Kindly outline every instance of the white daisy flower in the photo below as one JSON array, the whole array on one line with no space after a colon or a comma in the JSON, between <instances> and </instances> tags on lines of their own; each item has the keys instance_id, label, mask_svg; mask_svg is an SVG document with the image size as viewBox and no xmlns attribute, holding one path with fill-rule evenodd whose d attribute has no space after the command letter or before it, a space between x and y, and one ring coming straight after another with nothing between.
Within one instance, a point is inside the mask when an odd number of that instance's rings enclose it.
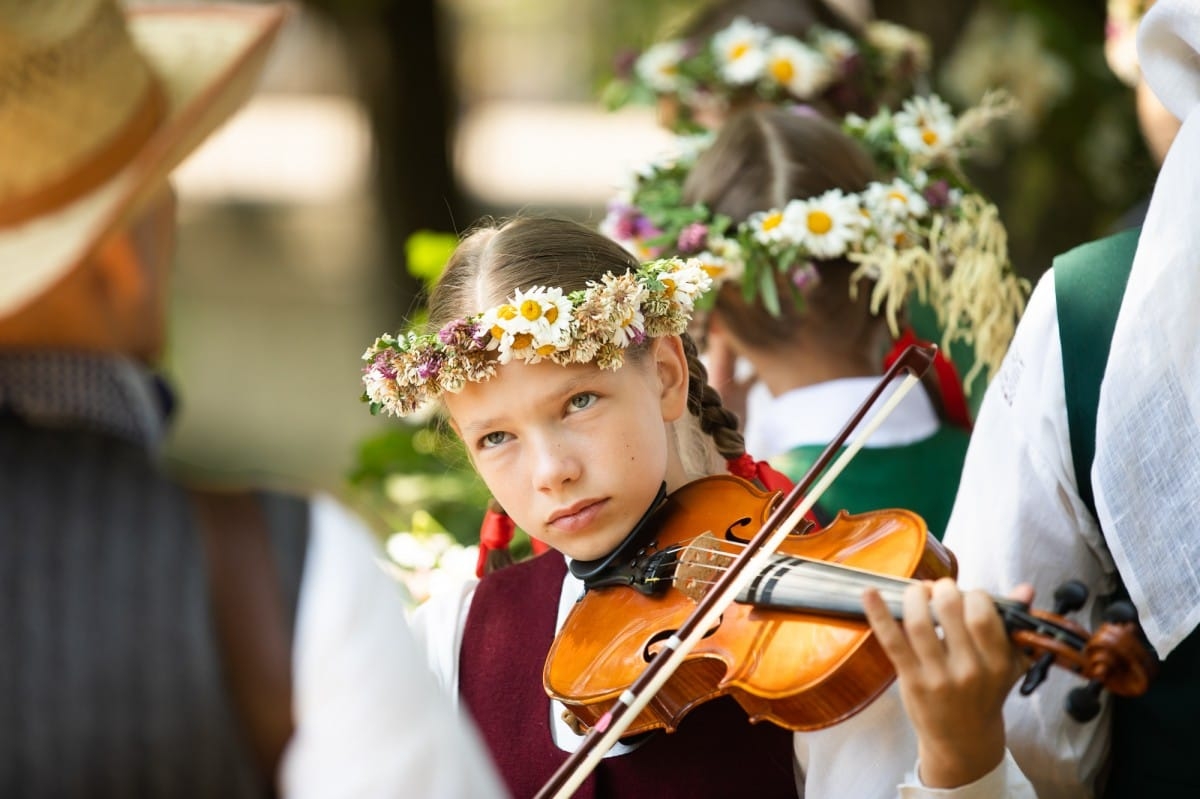
<instances>
[{"instance_id":1,"label":"white daisy flower","mask_svg":"<svg viewBox=\"0 0 1200 799\"><path fill-rule=\"evenodd\" d=\"M527 358L534 362L542 357L546 357L569 345L572 306L560 288L533 287L527 291L517 291L511 303L517 310L517 317L509 322L508 329L514 336L514 349L531 351ZM526 332L532 337L526 344L523 339L518 341L515 336Z\"/></svg>"},{"instance_id":2,"label":"white daisy flower","mask_svg":"<svg viewBox=\"0 0 1200 799\"><path fill-rule=\"evenodd\" d=\"M952 145L956 120L949 106L935 94L928 97L914 97L905 101L901 110L892 117L898 141L911 153L937 154Z\"/></svg>"},{"instance_id":3,"label":"white daisy flower","mask_svg":"<svg viewBox=\"0 0 1200 799\"><path fill-rule=\"evenodd\" d=\"M526 299L522 292L518 292L513 301L488 310L482 315L481 323L493 336L491 347L498 350L498 361L503 364L509 363L515 356L528 361L536 357L535 347L545 346L551 338L550 325L545 316L556 316L557 312L548 313L537 299Z\"/></svg>"},{"instance_id":4,"label":"white daisy flower","mask_svg":"<svg viewBox=\"0 0 1200 799\"><path fill-rule=\"evenodd\" d=\"M755 240L760 243L768 246L788 241L787 229L783 227L784 219L784 212L780 209L773 209L769 211L757 212L748 217L746 223L750 229Z\"/></svg>"},{"instance_id":5,"label":"white daisy flower","mask_svg":"<svg viewBox=\"0 0 1200 799\"><path fill-rule=\"evenodd\" d=\"M771 36L770 30L763 26L752 23L744 17L738 17L725 29L714 35L712 42L713 53L723 79L736 86L752 84L761 78L766 65L766 46Z\"/></svg>"},{"instance_id":6,"label":"white daisy flower","mask_svg":"<svg viewBox=\"0 0 1200 799\"><path fill-rule=\"evenodd\" d=\"M626 348L641 341L645 334L645 318L640 306L631 312L626 318L622 319L612 335L610 343L622 348Z\"/></svg>"},{"instance_id":7,"label":"white daisy flower","mask_svg":"<svg viewBox=\"0 0 1200 799\"><path fill-rule=\"evenodd\" d=\"M695 300L711 287L712 280L705 270L702 262L696 258L690 258L686 261L672 259L670 269L661 274L659 279L667 288L667 297L689 313L693 310Z\"/></svg>"},{"instance_id":8,"label":"white daisy flower","mask_svg":"<svg viewBox=\"0 0 1200 799\"><path fill-rule=\"evenodd\" d=\"M513 329L520 327L521 323L518 319L519 315L516 307L510 303L505 303L489 309L480 316L480 326L491 333L494 342L501 340L506 335L510 335Z\"/></svg>"},{"instance_id":9,"label":"white daisy flower","mask_svg":"<svg viewBox=\"0 0 1200 799\"><path fill-rule=\"evenodd\" d=\"M865 193L865 201L871 217L881 216L893 219L906 219L923 217L928 211L928 204L924 196L912 185L900 178L896 178L890 183L871 182Z\"/></svg>"},{"instance_id":10,"label":"white daisy flower","mask_svg":"<svg viewBox=\"0 0 1200 799\"><path fill-rule=\"evenodd\" d=\"M797 99L806 99L817 95L831 84L835 76L834 68L822 54L793 37L781 36L771 40L767 50L766 80L779 86Z\"/></svg>"},{"instance_id":11,"label":"white daisy flower","mask_svg":"<svg viewBox=\"0 0 1200 799\"><path fill-rule=\"evenodd\" d=\"M677 91L681 86L679 67L686 54L686 46L682 41L674 40L658 43L648 48L636 61L635 69L639 77L656 92L665 94Z\"/></svg>"},{"instance_id":12,"label":"white daisy flower","mask_svg":"<svg viewBox=\"0 0 1200 799\"><path fill-rule=\"evenodd\" d=\"M857 195L846 195L839 189L833 189L816 198L790 201L785 208L786 228L802 231L801 243L812 256L819 258L832 258L842 256L855 245L861 242L864 219Z\"/></svg>"}]
</instances>

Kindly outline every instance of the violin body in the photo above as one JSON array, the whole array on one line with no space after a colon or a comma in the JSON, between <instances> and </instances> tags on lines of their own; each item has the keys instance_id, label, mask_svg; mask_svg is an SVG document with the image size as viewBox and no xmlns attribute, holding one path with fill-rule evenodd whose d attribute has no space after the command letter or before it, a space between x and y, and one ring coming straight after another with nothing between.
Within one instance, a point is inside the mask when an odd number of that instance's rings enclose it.
<instances>
[{"instance_id":1,"label":"violin body","mask_svg":"<svg viewBox=\"0 0 1200 799\"><path fill-rule=\"evenodd\" d=\"M864 622L733 603L628 728L626 735L662 728L672 732L684 716L697 705L721 695L732 695L753 721L768 720L794 731L828 727L858 712L886 689L894 677L894 669ZM549 653L544 672L546 693L564 704L585 726L594 727L695 608L695 600L673 585L651 596L624 585L589 589L573 609ZM843 510L832 524L814 533L790 535L778 552L811 560L826 561L878 574L931 579L955 574L954 557L931 536L920 516L904 509L848 515ZM671 494L650 520L654 538L643 545L648 550L665 551L709 531L720 540L746 542L759 530L783 495L761 490L738 477L722 475L697 480Z\"/></svg>"}]
</instances>

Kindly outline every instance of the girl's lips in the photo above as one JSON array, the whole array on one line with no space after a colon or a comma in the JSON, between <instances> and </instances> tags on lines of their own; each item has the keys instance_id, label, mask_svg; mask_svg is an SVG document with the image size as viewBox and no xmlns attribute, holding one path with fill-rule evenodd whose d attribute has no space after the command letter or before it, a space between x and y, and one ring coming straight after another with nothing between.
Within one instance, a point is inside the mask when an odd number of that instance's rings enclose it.
<instances>
[{"instance_id":1,"label":"girl's lips","mask_svg":"<svg viewBox=\"0 0 1200 799\"><path fill-rule=\"evenodd\" d=\"M600 513L607 500L593 500L579 506L574 506L564 512L558 512L549 520L549 525L565 532L576 532L589 526Z\"/></svg>"}]
</instances>

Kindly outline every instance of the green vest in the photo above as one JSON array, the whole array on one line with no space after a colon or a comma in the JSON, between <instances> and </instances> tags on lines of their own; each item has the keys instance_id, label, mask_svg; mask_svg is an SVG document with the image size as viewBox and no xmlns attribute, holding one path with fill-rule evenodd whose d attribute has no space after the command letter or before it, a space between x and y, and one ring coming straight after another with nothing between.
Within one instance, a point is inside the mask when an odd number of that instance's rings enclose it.
<instances>
[{"instance_id":1,"label":"green vest","mask_svg":"<svg viewBox=\"0 0 1200 799\"><path fill-rule=\"evenodd\" d=\"M930 531L940 540L944 533L960 478L969 436L966 430L943 425L933 436L905 446L862 449L826 491L818 504L825 517L831 517L840 509L855 512L892 508L910 509L922 517ZM772 464L794 481L801 479L824 449L824 445L804 445L770 459Z\"/></svg>"},{"instance_id":2,"label":"green vest","mask_svg":"<svg viewBox=\"0 0 1200 799\"><path fill-rule=\"evenodd\" d=\"M1054 261L1054 271L1069 434L1079 495L1096 517L1091 471L1095 448L1096 420L1100 388L1108 358L1111 340L1136 249L1139 232L1137 228L1075 248ZM1102 795L1107 799L1131 797L1200 797L1200 772L1189 759L1200 753L1200 738L1195 727L1200 720L1200 631L1194 631L1164 662L1147 695L1134 699L1114 698L1113 733L1109 775ZM1151 531L1155 534L1196 535L1195 531ZM1123 586L1119 587L1116 598L1128 597Z\"/></svg>"}]
</instances>

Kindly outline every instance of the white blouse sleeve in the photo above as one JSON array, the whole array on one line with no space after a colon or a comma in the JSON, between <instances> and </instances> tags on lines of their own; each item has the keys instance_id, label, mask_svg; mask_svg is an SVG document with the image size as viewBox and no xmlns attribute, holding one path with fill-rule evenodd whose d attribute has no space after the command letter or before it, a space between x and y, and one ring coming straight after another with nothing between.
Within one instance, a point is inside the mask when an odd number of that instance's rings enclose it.
<instances>
[{"instance_id":1,"label":"white blouse sleeve","mask_svg":"<svg viewBox=\"0 0 1200 799\"><path fill-rule=\"evenodd\" d=\"M1068 579L1079 579L1091 589L1088 603L1073 619L1093 630L1101 611L1095 599L1114 590L1113 565L1095 522L1078 496L1069 442L1053 273L1048 271L1036 287L1002 367L988 389L972 435L955 504L944 542L958 558L960 585L1002 595L1023 581L1035 586L1037 607L1051 607L1054 590ZM1052 670L1044 684L1027 698L1014 690L1005 707L1008 747L1043 799L1090 796L1108 746L1108 709L1093 722L1079 724L1064 713L1066 693L1083 683L1062 670Z\"/></svg>"},{"instance_id":2,"label":"white blouse sleeve","mask_svg":"<svg viewBox=\"0 0 1200 799\"><path fill-rule=\"evenodd\" d=\"M410 613L411 628L422 649L428 665L444 691L449 695L454 706L458 707L459 681L458 665L464 628L478 579L471 579L432 596Z\"/></svg>"},{"instance_id":3,"label":"white blouse sleeve","mask_svg":"<svg viewBox=\"0 0 1200 799\"><path fill-rule=\"evenodd\" d=\"M933 789L923 786L918 777L916 736L904 710L897 685L893 683L883 694L860 713L841 723L822 730L794 734L794 745L802 786L801 795L808 799L832 799L836 797L861 797L873 799L891 799L898 796L908 799L1035 799L1033 789L1009 754L993 771L971 784L952 789Z\"/></svg>"},{"instance_id":4,"label":"white blouse sleeve","mask_svg":"<svg viewBox=\"0 0 1200 799\"><path fill-rule=\"evenodd\" d=\"M474 731L460 718L434 680L407 625L401 588L378 567L374 544L357 520L327 497L313 500L311 533L297 617L293 657L295 734L285 753L280 773L280 790L287 797L316 798L404 796L497 797L505 795Z\"/></svg>"},{"instance_id":5,"label":"white blouse sleeve","mask_svg":"<svg viewBox=\"0 0 1200 799\"><path fill-rule=\"evenodd\" d=\"M898 785L917 758L916 738L902 706L897 685L893 684L861 712L838 724L821 730L795 733L794 748L802 778L804 799L833 799L837 797L895 797Z\"/></svg>"},{"instance_id":6,"label":"white blouse sleeve","mask_svg":"<svg viewBox=\"0 0 1200 799\"><path fill-rule=\"evenodd\" d=\"M907 784L901 787L899 795L902 799L1037 799L1032 786L1021 771L1010 753L1006 752L1005 757L991 772L970 784L952 789L939 789L929 788L919 784Z\"/></svg>"}]
</instances>

